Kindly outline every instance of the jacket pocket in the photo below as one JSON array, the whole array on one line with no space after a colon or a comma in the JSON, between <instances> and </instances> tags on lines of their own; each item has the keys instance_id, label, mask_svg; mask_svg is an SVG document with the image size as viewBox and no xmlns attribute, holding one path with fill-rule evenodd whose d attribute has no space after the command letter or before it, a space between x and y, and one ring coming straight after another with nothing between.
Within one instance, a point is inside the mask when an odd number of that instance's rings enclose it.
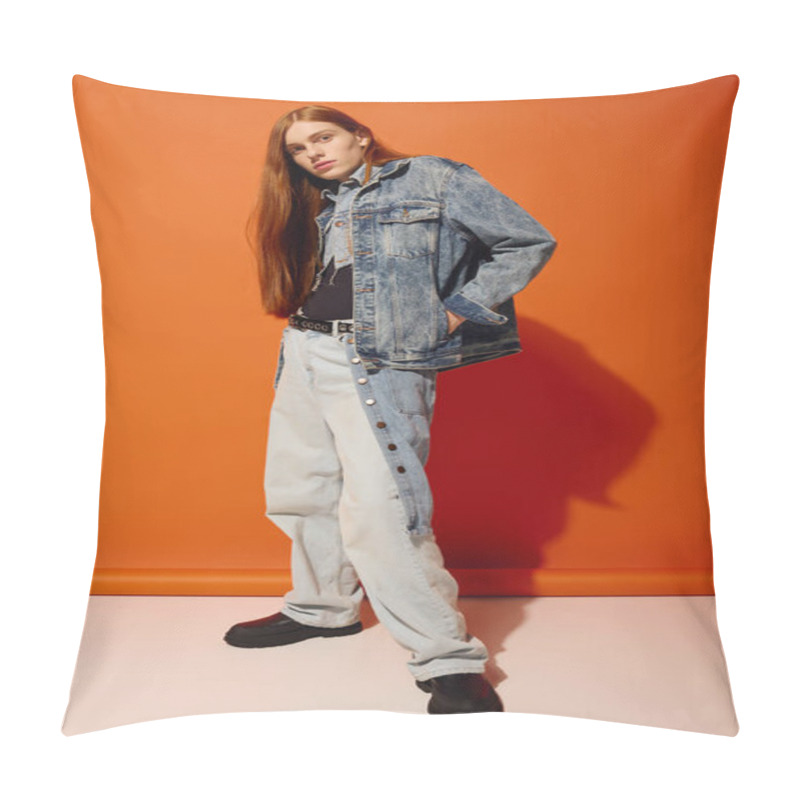
<instances>
[{"instance_id":1,"label":"jacket pocket","mask_svg":"<svg viewBox=\"0 0 800 800\"><path fill-rule=\"evenodd\" d=\"M384 248L387 255L402 258L416 258L429 255L437 250L441 209L437 206L405 204L378 212L377 221L382 227Z\"/></svg>"},{"instance_id":2,"label":"jacket pocket","mask_svg":"<svg viewBox=\"0 0 800 800\"><path fill-rule=\"evenodd\" d=\"M437 325L438 323L437 338L439 342L444 341L449 339L453 334L448 332L449 324L449 320L446 313L446 309L441 300L437 304Z\"/></svg>"}]
</instances>

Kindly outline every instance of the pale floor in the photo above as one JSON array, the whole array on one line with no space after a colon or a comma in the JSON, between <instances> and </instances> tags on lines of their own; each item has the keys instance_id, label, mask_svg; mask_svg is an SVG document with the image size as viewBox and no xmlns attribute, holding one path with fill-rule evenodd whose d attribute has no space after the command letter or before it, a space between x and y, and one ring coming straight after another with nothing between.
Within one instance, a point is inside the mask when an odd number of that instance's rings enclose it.
<instances>
[{"instance_id":1,"label":"pale floor","mask_svg":"<svg viewBox=\"0 0 800 800\"><path fill-rule=\"evenodd\" d=\"M424 714L428 697L416 687L406 666L408 655L375 619L367 602L363 608L364 632L348 637L310 640L279 648L243 649L228 646L221 637L233 623L280 611L282 597L226 597L91 596L63 729L64 734L73 735L141 721L220 712L325 709L353 710L366 709ZM468 620L469 631L483 640L493 655L486 673L505 703L506 711L579 717L732 736L738 729L717 623L714 597L548 597L544 598L462 598L458 604Z\"/></svg>"}]
</instances>

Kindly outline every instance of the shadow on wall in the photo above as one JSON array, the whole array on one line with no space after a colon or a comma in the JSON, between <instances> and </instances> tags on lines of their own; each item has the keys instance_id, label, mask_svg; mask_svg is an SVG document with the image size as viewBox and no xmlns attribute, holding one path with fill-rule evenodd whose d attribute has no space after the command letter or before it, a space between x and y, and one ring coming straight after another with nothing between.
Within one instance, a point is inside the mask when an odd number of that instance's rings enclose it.
<instances>
[{"instance_id":1,"label":"shadow on wall","mask_svg":"<svg viewBox=\"0 0 800 800\"><path fill-rule=\"evenodd\" d=\"M435 499L434 527L450 568L542 567L542 547L563 532L569 500L576 497L595 503L614 505L605 495L612 481L632 464L656 424L656 416L651 404L591 357L585 348L535 321L518 318L523 353L439 374L431 451L427 468ZM447 473L456 468L460 479L454 482Z\"/></svg>"}]
</instances>

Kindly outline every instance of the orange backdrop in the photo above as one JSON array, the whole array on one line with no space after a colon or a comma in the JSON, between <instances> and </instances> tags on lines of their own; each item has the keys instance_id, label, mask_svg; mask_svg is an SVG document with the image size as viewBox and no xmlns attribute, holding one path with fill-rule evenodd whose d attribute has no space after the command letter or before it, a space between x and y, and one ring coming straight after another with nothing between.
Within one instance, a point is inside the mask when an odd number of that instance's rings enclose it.
<instances>
[{"instance_id":1,"label":"orange backdrop","mask_svg":"<svg viewBox=\"0 0 800 800\"><path fill-rule=\"evenodd\" d=\"M290 587L288 539L264 517L262 478L278 341L284 323L261 311L254 263L244 237L245 222L255 199L269 130L283 112L311 101L334 105L368 124L387 143L405 152L439 155L466 162L541 221L560 242L553 259L516 300L524 353L440 374L429 470L436 500L434 525L448 564L466 595L598 595L713 594L712 559L704 459L704 375L709 276L721 179L737 76L727 76L687 86L627 95L544 100L402 103L268 100L194 95L122 87L75 75L72 84L88 178L102 284L107 403L100 500L98 551L92 590L96 594L281 595Z\"/></svg>"}]
</instances>

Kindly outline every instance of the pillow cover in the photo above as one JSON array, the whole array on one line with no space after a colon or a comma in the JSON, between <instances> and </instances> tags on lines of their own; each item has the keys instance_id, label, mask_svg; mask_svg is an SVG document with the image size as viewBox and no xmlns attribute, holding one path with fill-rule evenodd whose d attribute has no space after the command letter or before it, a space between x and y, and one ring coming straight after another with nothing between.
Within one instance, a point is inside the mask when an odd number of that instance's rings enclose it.
<instances>
[{"instance_id":1,"label":"pillow cover","mask_svg":"<svg viewBox=\"0 0 800 800\"><path fill-rule=\"evenodd\" d=\"M739 78L730 75L690 85L627 95L515 101L388 103L328 103L368 123L383 141L405 152L441 155L470 165L552 231L560 244L551 264L514 299L523 353L440 375L429 474L436 500L435 535L459 587L469 625L496 655L489 666L504 689L506 710L578 716L729 735L738 731L715 614L709 515L705 478L703 411L709 275L728 131ZM73 87L102 282L107 394L97 557L84 633L63 730L67 735L148 719L219 711L309 708L373 708L424 712L424 699L406 677L397 647L373 619L362 636L246 653L227 648L220 636L232 621L279 611L281 597L291 586L288 540L264 517L263 475L269 408L284 320L264 315L244 227L256 196L269 131L279 115L306 102L216 97L129 88L75 75ZM337 681L312 680L321 661Z\"/></svg>"}]
</instances>

